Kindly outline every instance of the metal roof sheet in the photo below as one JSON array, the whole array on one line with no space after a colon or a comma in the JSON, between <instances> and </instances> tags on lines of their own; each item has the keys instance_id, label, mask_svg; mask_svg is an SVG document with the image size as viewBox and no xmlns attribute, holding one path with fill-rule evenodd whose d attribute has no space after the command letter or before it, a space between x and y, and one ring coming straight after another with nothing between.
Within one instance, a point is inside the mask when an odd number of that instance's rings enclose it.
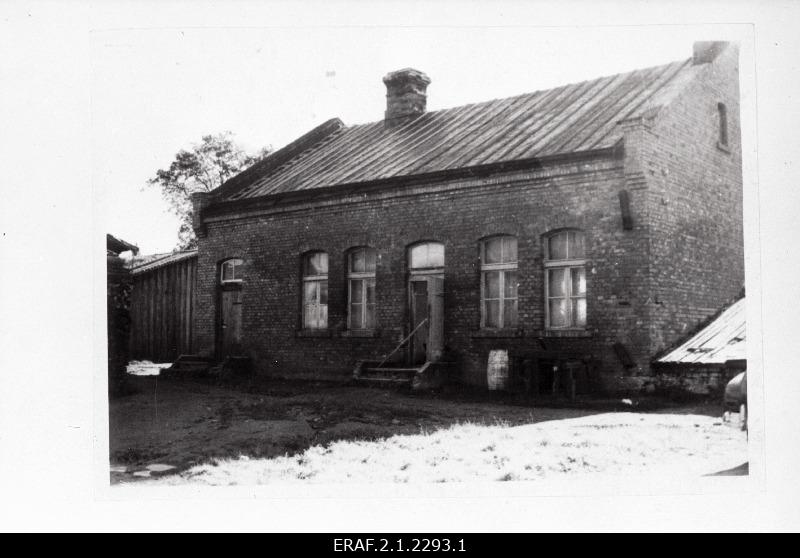
<instances>
[{"instance_id":1,"label":"metal roof sheet","mask_svg":"<svg viewBox=\"0 0 800 558\"><path fill-rule=\"evenodd\" d=\"M186 260L197 256L197 249L165 254L159 254L152 256L144 256L147 260L143 263L138 263L134 262L131 268L131 273L135 275L147 272L171 264Z\"/></svg>"},{"instance_id":2,"label":"metal roof sheet","mask_svg":"<svg viewBox=\"0 0 800 558\"><path fill-rule=\"evenodd\" d=\"M743 297L724 311L719 316L684 343L657 361L661 363L722 364L729 360L746 359L746 325L745 298Z\"/></svg>"},{"instance_id":3,"label":"metal roof sheet","mask_svg":"<svg viewBox=\"0 0 800 558\"><path fill-rule=\"evenodd\" d=\"M455 169L612 147L621 139L622 133L617 124L621 120L646 115L667 103L700 69L688 59L663 65L517 96L425 113L397 126L388 127L381 121L347 127L341 126L301 152L262 173L254 172L234 188L222 188L218 201L241 199Z\"/></svg>"}]
</instances>

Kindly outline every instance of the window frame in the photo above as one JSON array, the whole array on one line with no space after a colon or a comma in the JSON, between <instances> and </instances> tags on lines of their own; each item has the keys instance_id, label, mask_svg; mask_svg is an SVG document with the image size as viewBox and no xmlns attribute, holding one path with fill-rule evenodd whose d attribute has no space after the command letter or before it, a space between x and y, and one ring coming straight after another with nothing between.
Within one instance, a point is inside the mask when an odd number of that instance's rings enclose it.
<instances>
[{"instance_id":1,"label":"window frame","mask_svg":"<svg viewBox=\"0 0 800 558\"><path fill-rule=\"evenodd\" d=\"M373 331L377 325L376 302L367 303L367 283L371 280L373 290L376 286L377 252L374 248L368 246L361 246L349 250L347 254L347 290L348 294L347 305L347 329L351 331ZM362 327L358 328L352 328L352 311L354 303L361 306L361 321ZM353 257L360 252L364 252L365 270L364 272L353 271ZM359 302L353 302L353 283L359 280L362 284L361 298ZM375 264L371 272L365 262L369 262L367 255L371 251L374 256L373 260ZM368 312L370 305L372 308L372 327L366 327Z\"/></svg>"},{"instance_id":2,"label":"window frame","mask_svg":"<svg viewBox=\"0 0 800 558\"><path fill-rule=\"evenodd\" d=\"M243 277L237 277L237 267L242 267L244 262L241 258L229 258L220 262L219 271L219 284L222 285L243 283ZM233 279L224 279L225 266L231 263L233 270Z\"/></svg>"},{"instance_id":3,"label":"window frame","mask_svg":"<svg viewBox=\"0 0 800 558\"><path fill-rule=\"evenodd\" d=\"M516 323L512 325L506 324L505 315L505 300L513 300L505 296L506 275L510 270L518 274L519 266L519 245L518 238L513 235L496 235L480 240L480 328L490 330L514 329L519 327L519 281L517 284L516 297L513 298L517 317ZM516 244L516 259L512 261L496 263L486 263L486 247L488 242L501 239L501 261L502 259L502 239L513 239ZM490 272L499 272L498 298L486 299L486 275ZM486 326L487 319L486 304L487 300L497 300L499 304L498 320L499 326Z\"/></svg>"},{"instance_id":4,"label":"window frame","mask_svg":"<svg viewBox=\"0 0 800 558\"><path fill-rule=\"evenodd\" d=\"M326 251L312 251L304 254L302 258L301 281L301 324L303 330L324 330L328 329L328 303L321 304L321 287L317 286L314 304L307 304L306 295L306 284L311 283L326 283L326 292L328 287L329 271L329 265L330 259ZM324 255L326 258L326 273L322 274L307 274L308 260L317 255ZM314 306L316 309L316 321L321 323L321 318L320 314L322 306L326 306L325 313L325 322L321 325L312 325L306 322L306 306Z\"/></svg>"},{"instance_id":5,"label":"window frame","mask_svg":"<svg viewBox=\"0 0 800 558\"><path fill-rule=\"evenodd\" d=\"M564 229L547 234L544 238L544 283L545 331L586 331L588 327L588 274L586 273L588 260L586 256L586 235L584 231L579 229ZM578 258L570 257L569 236L566 244L567 258L554 260L550 258L550 242L556 237L563 234L567 235L571 232L582 235L584 250L584 258ZM566 299L569 303L568 324L564 326L554 326L551 319L550 306L551 299ZM553 270L565 270L566 276L570 278L566 283L567 289L563 297L550 297L550 275ZM581 325L573 324L572 307L573 299L583 299L586 306L585 324ZM573 269L583 269L585 285L583 295L573 295L571 276Z\"/></svg>"},{"instance_id":6,"label":"window frame","mask_svg":"<svg viewBox=\"0 0 800 558\"><path fill-rule=\"evenodd\" d=\"M443 242L432 240L426 240L417 242L407 247L407 265L409 273L414 275L433 274L442 273L445 267L446 259L446 248ZM442 264L438 266L416 267L412 267L412 254L414 250L424 246L429 246L431 245L436 245L441 246L442 252Z\"/></svg>"}]
</instances>

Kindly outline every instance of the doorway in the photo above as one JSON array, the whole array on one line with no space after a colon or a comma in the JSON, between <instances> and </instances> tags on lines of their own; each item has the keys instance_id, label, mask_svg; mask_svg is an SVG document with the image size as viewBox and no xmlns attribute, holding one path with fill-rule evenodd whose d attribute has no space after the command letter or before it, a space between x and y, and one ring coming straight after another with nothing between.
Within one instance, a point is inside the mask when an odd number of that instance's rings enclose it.
<instances>
[{"instance_id":1,"label":"doorway","mask_svg":"<svg viewBox=\"0 0 800 558\"><path fill-rule=\"evenodd\" d=\"M223 359L229 356L234 356L241 353L242 313L242 292L240 288L229 288L224 290L220 294L219 350L218 358Z\"/></svg>"},{"instance_id":2,"label":"doorway","mask_svg":"<svg viewBox=\"0 0 800 558\"><path fill-rule=\"evenodd\" d=\"M410 339L409 356L409 363L415 365L423 364L427 361L437 362L441 357L444 346L443 332L444 302L444 278L440 275L412 275L409 280L409 288L410 316L409 331L414 332Z\"/></svg>"}]
</instances>

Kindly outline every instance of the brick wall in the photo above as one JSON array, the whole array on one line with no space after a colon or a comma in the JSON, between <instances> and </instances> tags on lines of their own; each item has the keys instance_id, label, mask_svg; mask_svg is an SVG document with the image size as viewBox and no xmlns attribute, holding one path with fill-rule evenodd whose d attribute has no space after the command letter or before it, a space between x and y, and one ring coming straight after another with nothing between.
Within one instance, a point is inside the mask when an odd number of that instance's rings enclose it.
<instances>
[{"instance_id":1,"label":"brick wall","mask_svg":"<svg viewBox=\"0 0 800 558\"><path fill-rule=\"evenodd\" d=\"M725 50L715 62L701 66L697 77L659 116L649 133L646 170L648 219L651 224L651 258L652 298L649 305L650 352L655 354L672 345L738 295L744 286L744 271L741 150L739 116L738 52L734 45ZM727 105L728 148L719 146L718 102Z\"/></svg>"},{"instance_id":2,"label":"brick wall","mask_svg":"<svg viewBox=\"0 0 800 558\"><path fill-rule=\"evenodd\" d=\"M300 202L262 211L205 219L207 235L199 239L196 329L197 345L204 354L214 354L219 261L232 257L243 258L243 347L261 373L302 377L350 374L356 360L383 358L408 331L406 249L416 241L433 240L445 243L445 343L458 359L462 381L485 386L487 355L491 349L575 351L598 358L605 390L639 389L655 382L649 363L656 352L671 344L736 294L743 285L741 158L739 143L738 88L734 55L726 51L719 61L699 68L699 78L654 119L620 123L625 133L624 156L556 163L531 171L358 194L331 200ZM587 243L587 331L581 337L551 337L544 331L543 234L566 226L585 230ZM479 240L498 233L518 236L519 264L519 330L490 336L480 330ZM346 251L360 245L377 249L377 330L373 338L347 336ZM300 256L311 249L329 253L329 330L322 336L304 336L301 331ZM730 150L717 148L717 102L728 106ZM618 192L629 191L633 229L623 230ZM622 342L636 365L624 370L612 347Z\"/></svg>"},{"instance_id":3,"label":"brick wall","mask_svg":"<svg viewBox=\"0 0 800 558\"><path fill-rule=\"evenodd\" d=\"M245 349L261 372L288 375L349 374L356 360L383 357L408 332L406 247L421 240L436 240L445 244L445 343L459 358L464 381L484 386L488 350L502 348L528 349L545 346L548 350L571 349L600 358L605 385L612 389L624 385L625 375L611 347L616 342L624 342L638 363L648 362L648 341L643 319L646 297L641 293L647 280L646 253L648 242L642 209L634 202L635 229L623 231L617 193L624 183L622 160L607 158L588 163L560 164L530 173L415 188L401 194L371 194L314 208L283 208L280 212L207 222L207 236L200 239L198 269L197 342L207 354L214 351L218 262L230 257L244 258L243 323ZM544 338L544 282L542 235L563 227L581 228L586 234L589 257L587 268L588 335L575 338ZM518 236L519 264L519 330L486 337L480 330L479 239L499 233ZM377 249L377 318L380 330L374 338L354 338L345 336L347 304L345 254L350 247L368 245ZM300 331L300 255L310 250L323 250L329 253L329 332L323 337L303 337Z\"/></svg>"}]
</instances>

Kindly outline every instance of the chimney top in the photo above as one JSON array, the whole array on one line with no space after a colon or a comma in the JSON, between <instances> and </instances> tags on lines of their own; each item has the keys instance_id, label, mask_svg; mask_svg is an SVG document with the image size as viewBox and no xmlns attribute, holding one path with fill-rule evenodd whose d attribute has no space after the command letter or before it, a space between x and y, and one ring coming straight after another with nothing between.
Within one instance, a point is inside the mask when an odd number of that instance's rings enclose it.
<instances>
[{"instance_id":1,"label":"chimney top","mask_svg":"<svg viewBox=\"0 0 800 558\"><path fill-rule=\"evenodd\" d=\"M728 45L730 43L723 41L696 41L693 46L693 65L703 64L713 62Z\"/></svg>"},{"instance_id":2,"label":"chimney top","mask_svg":"<svg viewBox=\"0 0 800 558\"><path fill-rule=\"evenodd\" d=\"M388 74L382 79L387 88L387 106L385 114L385 122L390 125L395 123L402 118L421 115L426 111L426 90L431 81L427 74L411 68L406 68Z\"/></svg>"}]
</instances>

